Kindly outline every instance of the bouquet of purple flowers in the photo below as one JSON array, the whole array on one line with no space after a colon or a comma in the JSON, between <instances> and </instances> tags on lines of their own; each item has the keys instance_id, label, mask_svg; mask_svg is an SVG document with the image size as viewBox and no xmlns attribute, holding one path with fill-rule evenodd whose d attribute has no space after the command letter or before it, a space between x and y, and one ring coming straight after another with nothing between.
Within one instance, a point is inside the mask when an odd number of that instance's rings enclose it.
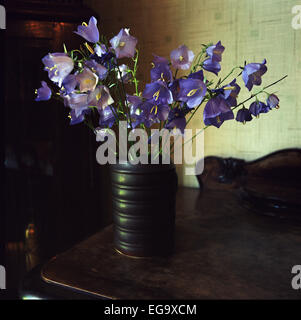
<instances>
[{"instance_id":1,"label":"bouquet of purple flowers","mask_svg":"<svg viewBox=\"0 0 301 320\"><path fill-rule=\"evenodd\" d=\"M177 128L179 133L184 134L184 129L203 103L205 104L203 115L204 128L211 126L220 127L224 121L232 119L244 123L275 108L279 108L279 98L273 93L267 93L267 89L285 78L286 76L250 95L250 97L238 103L237 99L241 90L236 78L241 75L246 88L250 91L256 86L262 85L262 76L267 72L266 59L259 63L251 63L233 68L228 75L215 81L209 79L211 72L217 76L221 69L222 55L225 49L220 40L215 44L202 44L200 52L196 55L183 44L171 52L170 59L154 55L150 77L151 81L145 87L143 91L139 91L139 82L137 78L138 58L137 39L130 34L129 29L121 29L119 33L108 41L104 36L100 36L97 26L97 21L95 17L91 17L89 24L83 23L75 32L87 41L78 49L68 51L65 45L63 53L49 53L42 60L52 84L50 87L46 82L42 80L42 87L36 90L37 96L36 101L48 100L52 97L59 99L70 109L70 124L86 123L96 134L113 127L121 121L126 121L128 128L132 129L141 128L149 131L155 123L158 127L171 131ZM130 65L118 63L121 58L130 58ZM178 77L178 70L187 70L187 75ZM264 95L266 99L259 101L258 95ZM235 73L237 74L232 81L227 79ZM251 99L255 100L247 107L246 103ZM209 72L209 78L205 75L204 71ZM132 90L131 94L127 94L127 90ZM238 110L234 116L234 109Z\"/></svg>"}]
</instances>

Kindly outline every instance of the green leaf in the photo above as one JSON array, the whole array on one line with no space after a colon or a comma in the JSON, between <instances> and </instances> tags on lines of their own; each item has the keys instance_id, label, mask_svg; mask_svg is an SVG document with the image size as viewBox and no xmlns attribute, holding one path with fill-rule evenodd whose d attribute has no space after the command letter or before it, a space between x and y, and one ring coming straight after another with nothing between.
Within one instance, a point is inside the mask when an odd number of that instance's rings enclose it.
<instances>
[{"instance_id":1,"label":"green leaf","mask_svg":"<svg viewBox=\"0 0 301 320\"><path fill-rule=\"evenodd\" d=\"M64 53L68 54L66 53L68 53L65 43L63 45L64 49Z\"/></svg>"}]
</instances>

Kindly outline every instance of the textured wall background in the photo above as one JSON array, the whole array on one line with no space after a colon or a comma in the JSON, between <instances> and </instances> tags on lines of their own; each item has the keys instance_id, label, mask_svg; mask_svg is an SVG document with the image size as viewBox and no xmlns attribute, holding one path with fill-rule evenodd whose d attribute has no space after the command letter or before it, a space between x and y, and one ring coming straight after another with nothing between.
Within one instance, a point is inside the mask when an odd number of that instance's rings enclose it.
<instances>
[{"instance_id":1,"label":"textured wall background","mask_svg":"<svg viewBox=\"0 0 301 320\"><path fill-rule=\"evenodd\" d=\"M280 99L280 108L262 116L245 125L232 121L225 122L220 129L210 128L205 131L205 155L233 156L249 160L257 158L279 149L301 146L301 29L295 31L290 24L293 18L292 9L293 5L301 5L301 0L143 0L86 0L86 3L98 13L101 30L105 33L113 36L123 27L131 27L131 34L138 38L141 57L139 75L144 82L149 81L150 62L152 58L152 53L168 57L170 51L185 43L192 51L197 52L201 43L214 42L221 40L226 49L223 56L221 76L226 75L235 65L243 65L244 61L251 62L261 62L263 58L267 59L268 71L263 79L263 86L270 83L288 73L288 79L271 89L278 92ZM188 186L196 186L196 178L183 175L183 168L179 167L178 171L181 184ZM195 128L202 128L202 110L200 110L188 127ZM248 90L242 90L239 101L248 96ZM208 74L209 79L215 75Z\"/></svg>"}]
</instances>

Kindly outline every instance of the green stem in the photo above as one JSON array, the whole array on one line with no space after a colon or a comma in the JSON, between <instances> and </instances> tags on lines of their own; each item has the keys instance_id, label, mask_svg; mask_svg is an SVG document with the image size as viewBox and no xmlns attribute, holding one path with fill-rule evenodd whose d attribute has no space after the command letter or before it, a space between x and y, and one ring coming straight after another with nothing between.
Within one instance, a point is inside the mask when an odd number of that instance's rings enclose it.
<instances>
[{"instance_id":1,"label":"green stem","mask_svg":"<svg viewBox=\"0 0 301 320\"><path fill-rule=\"evenodd\" d=\"M192 140L193 142L193 139L201 133L210 126L207 126L209 125L205 126L206 127L202 128L203 129L196 134L190 139L186 141L183 145L184 145L188 142Z\"/></svg>"},{"instance_id":2,"label":"green stem","mask_svg":"<svg viewBox=\"0 0 301 320\"><path fill-rule=\"evenodd\" d=\"M76 52L80 53L85 59L87 57L85 55L81 50L75 49L71 51L71 53Z\"/></svg>"},{"instance_id":3,"label":"green stem","mask_svg":"<svg viewBox=\"0 0 301 320\"><path fill-rule=\"evenodd\" d=\"M198 53L199 54L195 57L194 62L191 67L189 73L192 73L192 71L194 72L199 64L200 61L203 55L206 51L207 47L205 47Z\"/></svg>"},{"instance_id":4,"label":"green stem","mask_svg":"<svg viewBox=\"0 0 301 320\"><path fill-rule=\"evenodd\" d=\"M240 69L240 67L234 67L226 77L221 80L221 82L220 82L214 87L217 88L217 86L218 86L224 82L236 69Z\"/></svg>"},{"instance_id":5,"label":"green stem","mask_svg":"<svg viewBox=\"0 0 301 320\"><path fill-rule=\"evenodd\" d=\"M278 83L288 77L288 75L285 75L285 76L278 80L268 85L263 88L258 92L254 94L253 94L248 98L243 101L236 106L232 108L232 110L236 109L236 108L245 103L251 99L255 97L263 92L270 87Z\"/></svg>"},{"instance_id":6,"label":"green stem","mask_svg":"<svg viewBox=\"0 0 301 320\"><path fill-rule=\"evenodd\" d=\"M176 69L174 77L175 80L178 72L178 69Z\"/></svg>"},{"instance_id":7,"label":"green stem","mask_svg":"<svg viewBox=\"0 0 301 320\"><path fill-rule=\"evenodd\" d=\"M171 147L171 150L170 152L171 154L174 150L175 142L176 144L176 139L180 138L179 137L178 135L176 138L174 136L174 141ZM183 145L184 145L184 144L183 143Z\"/></svg>"},{"instance_id":8,"label":"green stem","mask_svg":"<svg viewBox=\"0 0 301 320\"><path fill-rule=\"evenodd\" d=\"M196 112L197 112L199 108L204 102L208 101L208 99L206 100L205 98L194 110L190 117L189 118L186 123L186 127L190 121Z\"/></svg>"},{"instance_id":9,"label":"green stem","mask_svg":"<svg viewBox=\"0 0 301 320\"><path fill-rule=\"evenodd\" d=\"M115 90L114 89L115 93L117 93L118 94L120 105L122 108L122 110L119 109L119 106L118 109L124 114L126 114L125 110L126 111L125 109L124 111L124 103L122 103L123 100L121 96L122 96L120 90L119 85L116 85ZM117 78L116 81L119 81ZM118 120L120 120L119 117Z\"/></svg>"},{"instance_id":10,"label":"green stem","mask_svg":"<svg viewBox=\"0 0 301 320\"><path fill-rule=\"evenodd\" d=\"M110 108L116 120L117 118L119 123L120 120L119 117L118 112L116 112L116 111L111 105Z\"/></svg>"},{"instance_id":11,"label":"green stem","mask_svg":"<svg viewBox=\"0 0 301 320\"><path fill-rule=\"evenodd\" d=\"M133 129L132 124L130 113L130 112L127 99L126 97L126 93L124 83L122 78L122 74L118 65L117 66L119 75L121 84L122 84L122 88L125 101L126 107L126 112L128 116L129 122L131 129Z\"/></svg>"},{"instance_id":12,"label":"green stem","mask_svg":"<svg viewBox=\"0 0 301 320\"><path fill-rule=\"evenodd\" d=\"M134 60L135 64L134 62L134 70L132 71L133 79L135 87L136 94L138 97L139 92L138 91L138 82L136 76L137 71L138 67L137 67L139 55L139 51L137 49L136 52L136 56Z\"/></svg>"}]
</instances>

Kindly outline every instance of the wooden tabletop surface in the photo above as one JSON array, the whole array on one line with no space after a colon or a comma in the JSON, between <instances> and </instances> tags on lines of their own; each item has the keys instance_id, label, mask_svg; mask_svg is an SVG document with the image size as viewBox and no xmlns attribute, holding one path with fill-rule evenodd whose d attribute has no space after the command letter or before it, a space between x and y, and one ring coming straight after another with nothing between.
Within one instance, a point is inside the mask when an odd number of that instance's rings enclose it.
<instances>
[{"instance_id":1,"label":"wooden tabletop surface","mask_svg":"<svg viewBox=\"0 0 301 320\"><path fill-rule=\"evenodd\" d=\"M301 290L292 289L292 266L301 264L301 225L257 214L241 207L234 192L220 190L216 191L208 190L201 192L197 189L179 188L177 197L176 241L175 253L167 258L158 258L136 259L121 255L113 249L113 228L110 226L49 261L42 269L42 278L47 282L102 297L116 299L301 299Z\"/></svg>"}]
</instances>

